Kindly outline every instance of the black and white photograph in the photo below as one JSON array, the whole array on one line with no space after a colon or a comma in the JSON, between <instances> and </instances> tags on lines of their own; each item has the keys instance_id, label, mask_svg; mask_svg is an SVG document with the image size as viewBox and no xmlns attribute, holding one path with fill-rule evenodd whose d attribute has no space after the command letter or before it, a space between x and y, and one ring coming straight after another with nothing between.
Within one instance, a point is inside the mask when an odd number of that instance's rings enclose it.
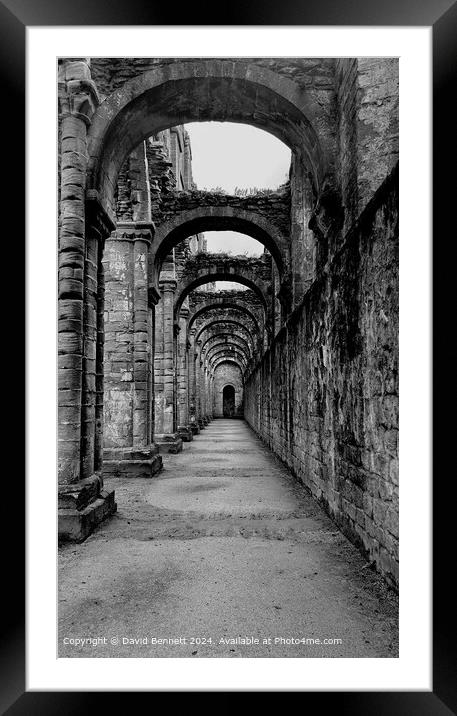
<instances>
[{"instance_id":1,"label":"black and white photograph","mask_svg":"<svg viewBox=\"0 0 457 716\"><path fill-rule=\"evenodd\" d=\"M452 590L449 586L455 488L449 463L452 429L449 373L437 367L443 356L452 366L450 298L439 308L434 294L452 291L452 227L446 227L453 199L442 158L451 166L453 77L457 4L444 0L409 8L406 0L353 7L324 0L287 7L227 7L223 25L197 7L174 8L133 1L0 0L0 54L8 129L4 137L4 246L14 252L4 271L17 282L4 318L13 316L14 376L22 370L17 358L20 266L25 266L25 480L6 473L4 576L6 607L2 628L0 712L12 716L76 716L100 711L101 693L144 692L304 692L304 708L336 707L353 716L449 716L457 706L453 681ZM9 408L21 405L16 378L5 375L14 397L5 401L7 423L16 433L19 423ZM25 228L24 258L17 235L22 220Z\"/></svg>"},{"instance_id":2,"label":"black and white photograph","mask_svg":"<svg viewBox=\"0 0 457 716\"><path fill-rule=\"evenodd\" d=\"M58 62L58 538L58 658L398 659L399 647L399 398L399 58L390 56L317 56L197 57L127 56L59 57Z\"/></svg>"}]
</instances>

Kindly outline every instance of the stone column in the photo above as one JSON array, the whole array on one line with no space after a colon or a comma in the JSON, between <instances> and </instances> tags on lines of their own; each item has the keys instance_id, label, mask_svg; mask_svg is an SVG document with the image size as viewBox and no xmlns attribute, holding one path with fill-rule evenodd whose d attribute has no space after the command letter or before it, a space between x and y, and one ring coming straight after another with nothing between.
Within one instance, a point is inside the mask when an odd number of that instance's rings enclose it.
<instances>
[{"instance_id":1,"label":"stone column","mask_svg":"<svg viewBox=\"0 0 457 716\"><path fill-rule=\"evenodd\" d=\"M59 484L69 484L79 482L81 475L81 408L83 376L84 304L84 276L86 252L85 219L85 198L87 159L87 128L90 123L90 112L94 111L97 101L95 87L91 81L89 65L82 60L78 62L63 62L59 69L59 116L61 151L60 177L59 236L59 462ZM86 98L90 107L86 113L81 113Z\"/></svg>"},{"instance_id":2,"label":"stone column","mask_svg":"<svg viewBox=\"0 0 457 716\"><path fill-rule=\"evenodd\" d=\"M159 287L162 298L162 317L163 321L161 334L163 338L162 346L157 346L158 350L162 349L163 392L162 399L161 432L156 433L155 440L161 452L176 453L182 451L182 440L175 429L176 425L174 386L175 381L174 374L174 322L173 318L174 298L177 283L176 278L166 275L170 272L162 272L159 282Z\"/></svg>"},{"instance_id":3,"label":"stone column","mask_svg":"<svg viewBox=\"0 0 457 716\"><path fill-rule=\"evenodd\" d=\"M177 428L178 433L184 442L190 442L193 438L193 434L190 426L189 415L189 391L188 368L188 344L186 332L189 313L189 308L184 305L181 309L179 319L179 330L177 338L177 406L178 423Z\"/></svg>"},{"instance_id":4,"label":"stone column","mask_svg":"<svg viewBox=\"0 0 457 716\"><path fill-rule=\"evenodd\" d=\"M200 379L201 405L201 414L205 427L208 423L206 413L206 391L205 370L206 366L205 357L205 348L201 353L200 369L201 375Z\"/></svg>"},{"instance_id":5,"label":"stone column","mask_svg":"<svg viewBox=\"0 0 457 716\"><path fill-rule=\"evenodd\" d=\"M196 365L195 342L196 328L191 328L189 332L188 349L188 369L189 391L189 423L193 434L198 434L200 430L198 423L197 407L196 403L197 399L196 390Z\"/></svg>"},{"instance_id":6,"label":"stone column","mask_svg":"<svg viewBox=\"0 0 457 716\"><path fill-rule=\"evenodd\" d=\"M211 396L210 387L210 374L208 365L208 361L206 361L205 372L205 382L206 404L206 416L209 423L213 419L212 408Z\"/></svg>"},{"instance_id":7,"label":"stone column","mask_svg":"<svg viewBox=\"0 0 457 716\"><path fill-rule=\"evenodd\" d=\"M198 340L196 347L195 365L196 385L196 411L197 421L201 431L206 425L203 419L202 385L202 366L201 349L202 341Z\"/></svg>"},{"instance_id":8,"label":"stone column","mask_svg":"<svg viewBox=\"0 0 457 716\"><path fill-rule=\"evenodd\" d=\"M213 388L213 378L212 371L211 371L208 376L208 396L209 414L211 421L214 417L214 411Z\"/></svg>"},{"instance_id":9,"label":"stone column","mask_svg":"<svg viewBox=\"0 0 457 716\"><path fill-rule=\"evenodd\" d=\"M86 243L84 293L84 323L82 374L83 381L82 386L81 415L81 478L87 478L93 475L95 466L95 422L96 386L97 319L98 285L98 266L100 251L98 237L91 227L86 233Z\"/></svg>"},{"instance_id":10,"label":"stone column","mask_svg":"<svg viewBox=\"0 0 457 716\"><path fill-rule=\"evenodd\" d=\"M95 436L94 455L95 471L101 472L103 461L103 423L104 389L104 312L105 290L104 269L102 259L102 251L100 251L98 262L98 273L97 288L98 292L97 309L97 339L96 362L96 387L95 422Z\"/></svg>"},{"instance_id":11,"label":"stone column","mask_svg":"<svg viewBox=\"0 0 457 716\"><path fill-rule=\"evenodd\" d=\"M164 413L164 393L163 370L163 303L161 294L159 294L159 299L155 307L154 352L154 383L155 387L154 400L154 412L155 434L162 434L164 431L163 425Z\"/></svg>"},{"instance_id":12,"label":"stone column","mask_svg":"<svg viewBox=\"0 0 457 716\"><path fill-rule=\"evenodd\" d=\"M202 373L201 378L201 394L202 416L205 425L208 425L209 421L208 414L208 409L207 380L207 367L206 348L203 352L202 357L201 369Z\"/></svg>"},{"instance_id":13,"label":"stone column","mask_svg":"<svg viewBox=\"0 0 457 716\"><path fill-rule=\"evenodd\" d=\"M91 78L89 63L86 58L73 58L59 62L59 156L60 160L59 213L59 280L58 295L59 333L59 413L58 422L59 540L83 541L97 524L115 511L114 492L103 491L103 482L100 474L96 473L95 451L96 377L98 322L98 264L104 237L113 225L97 201L97 222L90 212L86 215L87 133L94 112L99 101L95 85Z\"/></svg>"},{"instance_id":14,"label":"stone column","mask_svg":"<svg viewBox=\"0 0 457 716\"><path fill-rule=\"evenodd\" d=\"M104 261L106 274L105 294L106 298L106 345L104 366L105 374L105 402L104 411L105 433L103 473L112 477L152 477L162 468L162 460L154 443L152 414L153 394L151 309L149 303L148 253L152 237L152 226L146 222L120 222L116 230L107 241Z\"/></svg>"}]
</instances>

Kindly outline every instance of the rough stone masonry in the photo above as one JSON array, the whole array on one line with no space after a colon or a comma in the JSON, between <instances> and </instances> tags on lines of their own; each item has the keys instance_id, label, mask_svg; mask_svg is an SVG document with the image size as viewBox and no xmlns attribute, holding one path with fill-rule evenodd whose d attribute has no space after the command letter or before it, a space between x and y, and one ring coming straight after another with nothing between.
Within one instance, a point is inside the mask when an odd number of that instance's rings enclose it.
<instances>
[{"instance_id":1,"label":"rough stone masonry","mask_svg":"<svg viewBox=\"0 0 457 716\"><path fill-rule=\"evenodd\" d=\"M392 587L398 587L398 60L378 58L64 58L59 63L59 532L61 540L80 541L117 509L112 485L119 478L151 479L212 421L222 416L243 417ZM192 148L185 124L197 121L243 122L269 132L289 146L292 158L288 180L276 189L230 195L197 187L192 176ZM262 255L255 258L208 253L204 231L231 230L246 234L264 245ZM217 281L233 281L237 289L218 291Z\"/></svg>"}]
</instances>

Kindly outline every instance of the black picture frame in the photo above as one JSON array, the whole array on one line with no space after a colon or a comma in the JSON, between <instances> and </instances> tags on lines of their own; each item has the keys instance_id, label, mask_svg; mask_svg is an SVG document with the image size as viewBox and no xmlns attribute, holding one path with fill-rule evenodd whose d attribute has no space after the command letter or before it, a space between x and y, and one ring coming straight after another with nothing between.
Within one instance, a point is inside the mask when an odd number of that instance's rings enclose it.
<instances>
[{"instance_id":1,"label":"black picture frame","mask_svg":"<svg viewBox=\"0 0 457 716\"><path fill-rule=\"evenodd\" d=\"M2 147L4 159L2 182L4 245L9 244L15 281L5 325L11 342L5 341L5 350L14 343L14 373L17 379L11 391L10 405L17 407L18 415L9 422L16 437L25 429L25 387L20 394L19 376L24 375L26 345L22 353L18 348L23 332L19 326L25 315L24 291L20 290L21 279L25 283L25 157L26 27L36 25L209 25L432 26L433 30L433 327L434 338L433 353L433 453L433 565L433 692L305 692L303 707L336 708L339 714L391 716L445 716L457 712L457 656L455 626L456 603L453 582L455 559L454 513L457 502L455 468L451 459L453 440L452 402L453 366L457 365L457 357L452 343L455 249L454 207L455 203L455 114L451 111L456 89L457 55L457 3L449 0L366 0L362 3L352 0L291 0L273 5L257 0L248 4L236 1L220 9L220 16L203 4L191 4L179 10L179 23L175 5L140 0L4 0L0 4L0 65L4 128ZM19 449L13 453L8 439L4 449L15 458L13 469L5 475L6 492L3 496L3 616L1 620L0 665L0 712L11 714L64 714L68 716L107 708L106 696L114 696L118 706L131 696L124 693L70 692L25 692L25 481L20 473L25 471L25 452L19 438Z\"/></svg>"}]
</instances>

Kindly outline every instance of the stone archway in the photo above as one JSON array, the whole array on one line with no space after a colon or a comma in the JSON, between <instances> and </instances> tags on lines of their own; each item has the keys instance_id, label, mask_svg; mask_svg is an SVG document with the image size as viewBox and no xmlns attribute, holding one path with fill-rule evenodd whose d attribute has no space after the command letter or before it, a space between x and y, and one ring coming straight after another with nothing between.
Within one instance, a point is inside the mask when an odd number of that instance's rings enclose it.
<instances>
[{"instance_id":1,"label":"stone archway","mask_svg":"<svg viewBox=\"0 0 457 716\"><path fill-rule=\"evenodd\" d=\"M187 330L189 353L188 375L189 391L189 415L191 428L196 431L202 417L201 413L202 407L199 401L200 383L202 379L200 361L201 350L207 338L217 339L226 334L227 327L239 332L245 339L244 347L248 350L251 356L258 356L263 336L263 317L259 316L260 324L256 314L260 309L260 300L251 292L238 290L236 304L226 296L222 297L215 294L199 294L204 299L194 304L194 310L190 312L187 324ZM212 381L218 364L224 359L217 355L211 362ZM240 361L243 367L238 368L243 371L246 367L245 358L240 357ZM251 296L251 301L246 301L248 292ZM233 295L231 291L226 294ZM194 293L193 297L199 296ZM252 299L255 299L254 305Z\"/></svg>"},{"instance_id":2,"label":"stone archway","mask_svg":"<svg viewBox=\"0 0 457 716\"><path fill-rule=\"evenodd\" d=\"M263 306L266 318L269 315L267 297L268 268L262 259L236 257L224 258L217 254L202 254L196 256L194 262L188 262L177 287L174 308L175 321L179 314L183 302L189 293L200 286L210 282L219 281L229 281L245 285L257 294Z\"/></svg>"},{"instance_id":3,"label":"stone archway","mask_svg":"<svg viewBox=\"0 0 457 716\"><path fill-rule=\"evenodd\" d=\"M242 336L234 334L217 332L203 339L201 347L202 352L208 351L217 346L231 345L236 346L243 350L250 359L252 358L252 350L249 344Z\"/></svg>"},{"instance_id":4,"label":"stone archway","mask_svg":"<svg viewBox=\"0 0 457 716\"><path fill-rule=\"evenodd\" d=\"M96 110L88 136L89 163L88 188L95 190L108 213L113 213L113 199L118 172L124 160L132 149L149 136L166 128L194 121L228 121L246 123L268 131L289 146L294 153L303 157L308 167L316 196L321 190L330 166L329 158L333 155L333 138L330 133L321 130L329 123L326 114L310 92L305 91L293 81L273 71L248 60L208 59L196 59L185 61L173 61L133 77L104 100ZM314 125L321 129L318 137Z\"/></svg>"},{"instance_id":5,"label":"stone archway","mask_svg":"<svg viewBox=\"0 0 457 716\"><path fill-rule=\"evenodd\" d=\"M253 334L261 335L263 328L262 323L254 313L251 308L241 302L234 303L226 298L221 298L216 294L212 294L210 298L206 301L200 307L190 314L188 324L188 331L190 331L193 327L206 313L223 311L227 316L232 313L249 322L249 325L252 325Z\"/></svg>"},{"instance_id":6,"label":"stone archway","mask_svg":"<svg viewBox=\"0 0 457 716\"><path fill-rule=\"evenodd\" d=\"M204 339L213 337L217 335L229 335L237 332L237 336L243 339L245 343L249 348L251 355L253 355L256 347L254 336L247 326L240 321L232 319L223 320L225 319L214 319L204 323L200 326L199 326L195 335L195 339L197 342L202 334L206 334Z\"/></svg>"},{"instance_id":7,"label":"stone archway","mask_svg":"<svg viewBox=\"0 0 457 716\"><path fill-rule=\"evenodd\" d=\"M163 262L172 249L186 237L206 231L218 231L229 230L238 232L251 237L263 244L271 254L276 265L281 280L283 279L290 262L290 245L284 234L269 217L254 211L244 209L239 206L227 206L228 201L235 201L239 204L241 200L234 197L220 197L225 203L218 206L203 204L206 200L204 192L201 201L203 206L199 204L199 192L192 192L192 202L199 205L195 208L181 209L180 203L190 204L190 198L180 199L178 194L173 201L173 210L172 217L159 224L156 229L150 255L150 260L155 270L155 281L157 281ZM278 212L276 200L274 204L274 212ZM262 203L267 203L263 198Z\"/></svg>"},{"instance_id":8,"label":"stone archway","mask_svg":"<svg viewBox=\"0 0 457 716\"><path fill-rule=\"evenodd\" d=\"M62 157L59 296L61 307L62 354L59 378L60 401L59 440L59 481L63 492L82 494L86 488L79 481L93 478L94 471L102 469L103 405L104 278L102 261L105 240L115 228L115 243L125 245L134 274L134 353L132 377L135 389L130 407L132 422L127 443L111 462L135 462L139 453L147 469L156 462L153 419L144 419L145 408L154 392L148 360L148 336L154 333L155 305L161 297L149 273L148 260L154 240L154 227L148 203L138 220L115 224L114 200L117 178L124 159L138 148L147 136L181 122L214 119L248 123L270 132L286 143L300 162L307 167L316 200L329 173L330 133L321 132L325 114L311 94L285 76L250 61L202 60L178 62L174 60L134 77L100 101L86 58L63 60L59 89L62 100ZM257 291L267 316L266 292L258 291L258 280L244 284ZM164 286L168 302L173 304L174 280ZM94 494L100 494L101 480L94 479ZM312 124L318 126L323 139L321 143ZM81 359L81 343L86 355ZM272 323L264 320L270 332Z\"/></svg>"}]
</instances>

